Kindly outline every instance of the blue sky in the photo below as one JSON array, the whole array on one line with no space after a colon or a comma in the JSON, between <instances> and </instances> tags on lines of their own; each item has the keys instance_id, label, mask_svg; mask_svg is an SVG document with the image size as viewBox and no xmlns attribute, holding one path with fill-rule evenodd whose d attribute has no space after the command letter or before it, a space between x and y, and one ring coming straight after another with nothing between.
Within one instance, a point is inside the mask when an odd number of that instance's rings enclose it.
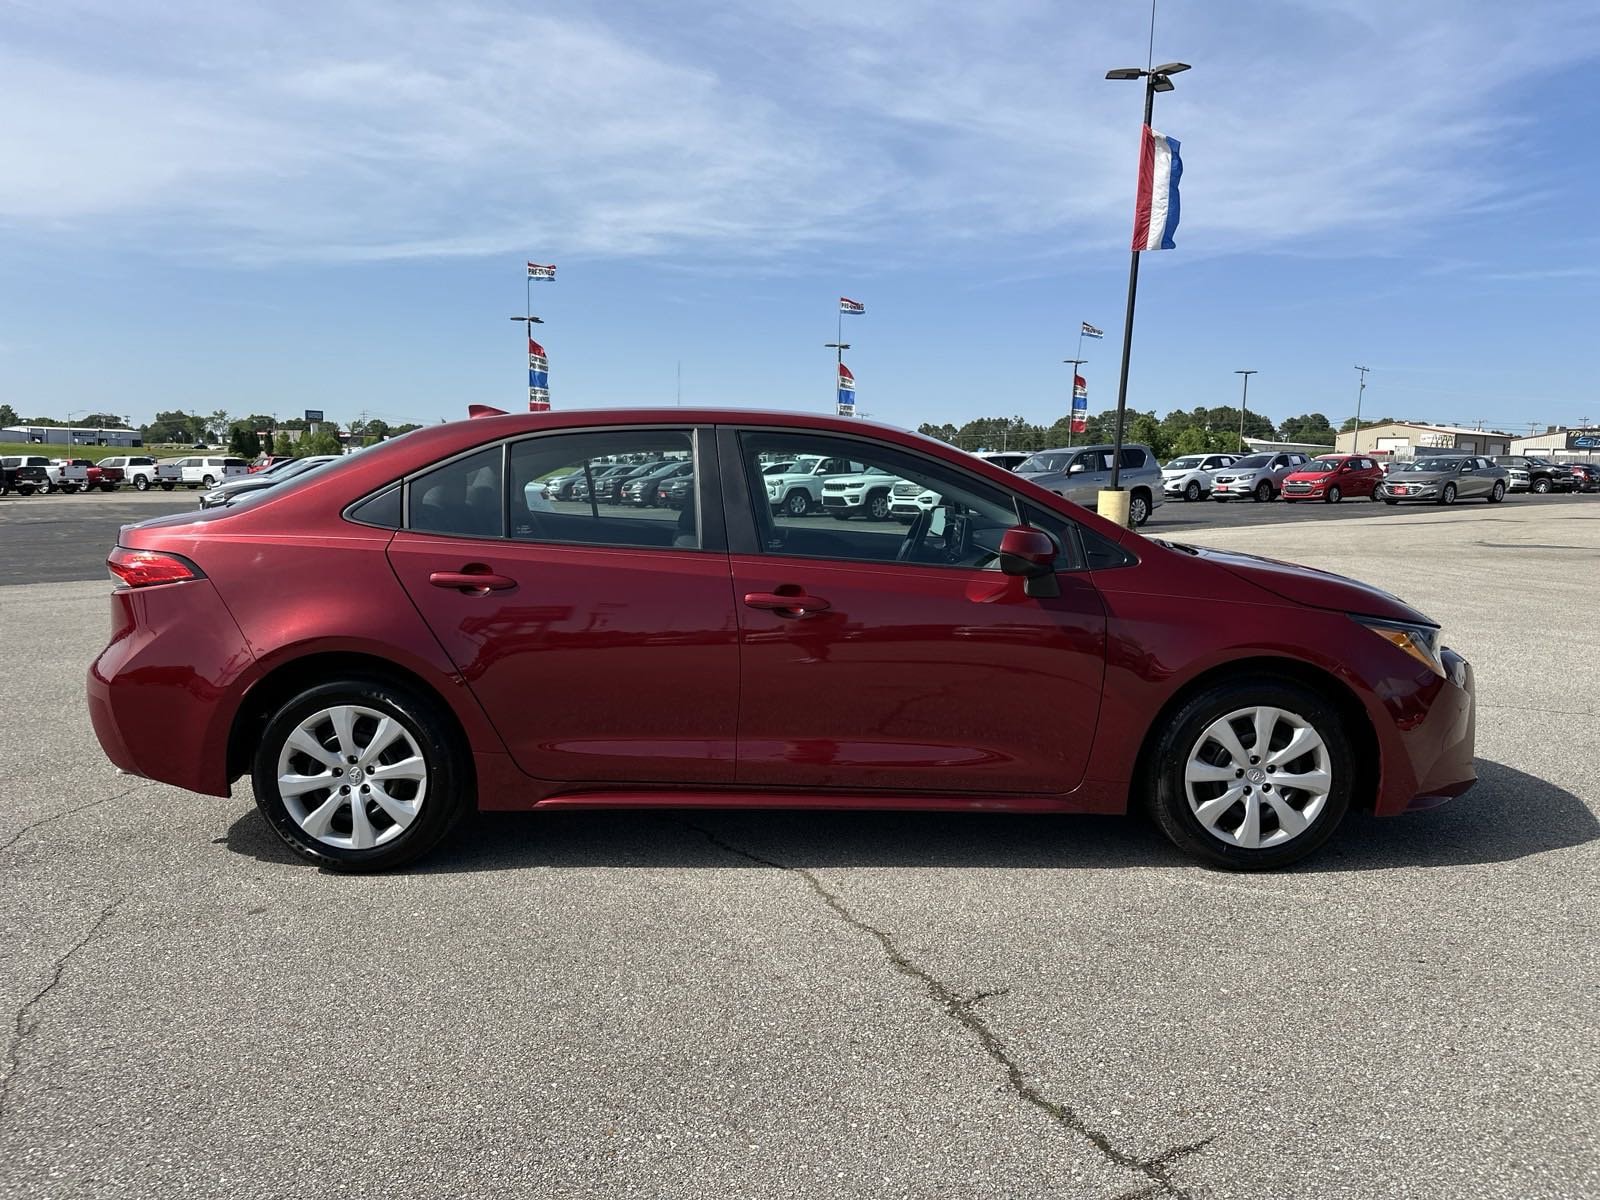
<instances>
[{"instance_id":1,"label":"blue sky","mask_svg":"<svg viewBox=\"0 0 1600 1200\"><path fill-rule=\"evenodd\" d=\"M1107 330L1085 349L1092 409L1114 404L1131 220L1140 87L1102 80L1106 68L1144 63L1149 6L1124 2L850 3L406 3L402 0L235 6L168 0L158 7L100 0L0 0L0 400L30 415L103 409L146 420L158 407L434 421L478 402L521 407L526 379L518 328L525 259L559 264L559 282L534 286L558 407L671 403L680 359L685 403L827 409L837 295L864 300L868 315L846 320L862 410L897 425L1014 413L1046 423L1064 414L1079 321ZM1467 0L1163 0L1154 55L1194 64L1158 102L1155 125L1184 143L1183 217L1176 250L1144 255L1129 404L1158 410L1237 402L1236 367L1255 367L1250 406L1272 416L1354 413L1357 362L1373 367L1363 412L1512 428L1600 419L1591 359L1600 291L1596 82L1600 5L1557 0L1507 5Z\"/></svg>"}]
</instances>

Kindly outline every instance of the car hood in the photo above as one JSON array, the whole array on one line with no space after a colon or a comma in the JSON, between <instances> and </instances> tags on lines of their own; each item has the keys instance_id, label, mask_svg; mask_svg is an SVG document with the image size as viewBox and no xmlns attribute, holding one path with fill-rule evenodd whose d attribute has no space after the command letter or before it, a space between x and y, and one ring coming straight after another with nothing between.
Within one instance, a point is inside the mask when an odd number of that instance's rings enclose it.
<instances>
[{"instance_id":1,"label":"car hood","mask_svg":"<svg viewBox=\"0 0 1600 1200\"><path fill-rule=\"evenodd\" d=\"M1455 474L1454 472L1429 472L1407 471L1393 473L1386 477L1387 482L1395 484L1409 484L1436 483Z\"/></svg>"},{"instance_id":2,"label":"car hood","mask_svg":"<svg viewBox=\"0 0 1600 1200\"><path fill-rule=\"evenodd\" d=\"M1285 482L1294 481L1311 481L1320 480L1338 473L1338 470L1324 471L1319 470L1315 471L1300 469L1292 472L1285 477Z\"/></svg>"},{"instance_id":3,"label":"car hood","mask_svg":"<svg viewBox=\"0 0 1600 1200\"><path fill-rule=\"evenodd\" d=\"M1223 568L1233 575L1287 600L1310 607L1412 623L1437 624L1389 592L1368 584L1330 572L1250 554L1199 547L1190 547L1201 558Z\"/></svg>"},{"instance_id":4,"label":"car hood","mask_svg":"<svg viewBox=\"0 0 1600 1200\"><path fill-rule=\"evenodd\" d=\"M891 483L901 482L900 477L884 474L871 474L862 473L849 475L835 475L827 477L824 487L829 488L852 486L874 483Z\"/></svg>"},{"instance_id":5,"label":"car hood","mask_svg":"<svg viewBox=\"0 0 1600 1200\"><path fill-rule=\"evenodd\" d=\"M1207 473L1202 467L1188 467L1186 468L1163 468L1161 473L1163 478L1170 478L1179 477L1192 474L1202 474ZM1224 468L1214 468L1219 470Z\"/></svg>"}]
</instances>

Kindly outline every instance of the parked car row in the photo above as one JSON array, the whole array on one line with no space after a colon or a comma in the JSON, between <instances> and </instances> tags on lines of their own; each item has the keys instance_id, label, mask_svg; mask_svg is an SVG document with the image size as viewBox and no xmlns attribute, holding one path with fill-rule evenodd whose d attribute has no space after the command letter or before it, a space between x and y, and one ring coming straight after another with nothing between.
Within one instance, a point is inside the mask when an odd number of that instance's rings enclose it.
<instances>
[{"instance_id":1,"label":"parked car row","mask_svg":"<svg viewBox=\"0 0 1600 1200\"><path fill-rule=\"evenodd\" d=\"M58 491L68 494L98 490L115 491L124 480L124 473L116 466L84 459L51 459L37 455L14 455L0 458L0 496L14 491L21 495L46 494Z\"/></svg>"}]
</instances>

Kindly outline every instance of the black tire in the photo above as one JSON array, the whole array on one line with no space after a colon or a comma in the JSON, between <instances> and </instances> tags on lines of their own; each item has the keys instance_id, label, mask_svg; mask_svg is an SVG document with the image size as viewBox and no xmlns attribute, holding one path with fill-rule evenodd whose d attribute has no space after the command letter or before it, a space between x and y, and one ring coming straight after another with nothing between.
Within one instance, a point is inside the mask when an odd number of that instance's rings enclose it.
<instances>
[{"instance_id":1,"label":"black tire","mask_svg":"<svg viewBox=\"0 0 1600 1200\"><path fill-rule=\"evenodd\" d=\"M798 488L791 491L785 498L783 507L786 514L794 517L805 516L811 509L811 500L809 494L803 489Z\"/></svg>"},{"instance_id":2,"label":"black tire","mask_svg":"<svg viewBox=\"0 0 1600 1200\"><path fill-rule=\"evenodd\" d=\"M1202 490L1197 481L1191 480L1185 489L1184 495L1187 502L1195 502L1200 500L1202 496Z\"/></svg>"},{"instance_id":3,"label":"black tire","mask_svg":"<svg viewBox=\"0 0 1600 1200\"><path fill-rule=\"evenodd\" d=\"M1504 483L1497 481L1487 499L1488 503L1495 504L1503 502L1506 491Z\"/></svg>"},{"instance_id":4,"label":"black tire","mask_svg":"<svg viewBox=\"0 0 1600 1200\"><path fill-rule=\"evenodd\" d=\"M887 491L878 491L869 495L866 500L864 506L866 514L871 520L878 521L887 520L890 514L890 500Z\"/></svg>"},{"instance_id":5,"label":"black tire","mask_svg":"<svg viewBox=\"0 0 1600 1200\"><path fill-rule=\"evenodd\" d=\"M1547 494L1551 492L1552 488L1551 481L1547 478L1539 478L1534 480L1530 486L1531 491L1538 494Z\"/></svg>"},{"instance_id":6,"label":"black tire","mask_svg":"<svg viewBox=\"0 0 1600 1200\"><path fill-rule=\"evenodd\" d=\"M1438 503L1447 506L1452 505L1456 502L1457 494L1457 487L1452 483L1447 483L1442 490L1439 499Z\"/></svg>"},{"instance_id":7,"label":"black tire","mask_svg":"<svg viewBox=\"0 0 1600 1200\"><path fill-rule=\"evenodd\" d=\"M135 490L142 493L148 490L150 486L149 478L144 475L135 475L133 482L133 486Z\"/></svg>"},{"instance_id":8,"label":"black tire","mask_svg":"<svg viewBox=\"0 0 1600 1200\"><path fill-rule=\"evenodd\" d=\"M835 520L842 521L848 521L850 518L850 512L845 512L835 511L831 514Z\"/></svg>"},{"instance_id":9,"label":"black tire","mask_svg":"<svg viewBox=\"0 0 1600 1200\"><path fill-rule=\"evenodd\" d=\"M1395 506L1399 504L1399 500L1395 499L1385 499L1384 503L1391 506Z\"/></svg>"},{"instance_id":10,"label":"black tire","mask_svg":"<svg viewBox=\"0 0 1600 1200\"><path fill-rule=\"evenodd\" d=\"M1314 852L1333 835L1352 802L1355 761L1350 739L1339 711L1314 692L1294 682L1267 675L1225 680L1195 695L1172 714L1156 739L1144 782L1145 803L1154 822L1179 849L1209 864L1231 870L1263 870L1284 866ZM1251 849L1231 844L1208 832L1191 808L1185 777L1189 757L1209 726L1232 711L1268 705L1293 713L1313 727L1326 749L1332 782L1322 807L1304 831L1279 845Z\"/></svg>"},{"instance_id":11,"label":"black tire","mask_svg":"<svg viewBox=\"0 0 1600 1200\"><path fill-rule=\"evenodd\" d=\"M252 757L252 782L257 803L270 826L295 854L330 871L364 873L393 869L424 855L446 837L475 801L468 748L440 701L409 687L384 680L352 677L313 686L290 699L270 717ZM308 834L291 815L278 789L278 758L287 739L305 719L324 709L340 705L356 705L383 713L398 722L416 743L427 769L426 792L414 822L391 841L370 849L359 850L329 845Z\"/></svg>"},{"instance_id":12,"label":"black tire","mask_svg":"<svg viewBox=\"0 0 1600 1200\"><path fill-rule=\"evenodd\" d=\"M162 482L160 486L162 490L169 492L173 491L175 486L174 482Z\"/></svg>"},{"instance_id":13,"label":"black tire","mask_svg":"<svg viewBox=\"0 0 1600 1200\"><path fill-rule=\"evenodd\" d=\"M202 477L201 484L206 490L212 489L215 485L215 480L212 475L207 474Z\"/></svg>"},{"instance_id":14,"label":"black tire","mask_svg":"<svg viewBox=\"0 0 1600 1200\"><path fill-rule=\"evenodd\" d=\"M1149 497L1141 491L1136 491L1130 496L1129 509L1129 516L1131 525L1136 528L1146 524L1152 512L1152 505Z\"/></svg>"},{"instance_id":15,"label":"black tire","mask_svg":"<svg viewBox=\"0 0 1600 1200\"><path fill-rule=\"evenodd\" d=\"M1326 492L1325 502L1330 503L1337 504L1342 502L1342 490L1337 486L1333 486Z\"/></svg>"},{"instance_id":16,"label":"black tire","mask_svg":"<svg viewBox=\"0 0 1600 1200\"><path fill-rule=\"evenodd\" d=\"M101 490L106 493L112 493L118 490L118 483L114 481L108 481L101 484Z\"/></svg>"},{"instance_id":17,"label":"black tire","mask_svg":"<svg viewBox=\"0 0 1600 1200\"><path fill-rule=\"evenodd\" d=\"M37 490L35 486L31 484L23 484L18 487L19 494L26 497L33 495Z\"/></svg>"},{"instance_id":18,"label":"black tire","mask_svg":"<svg viewBox=\"0 0 1600 1200\"><path fill-rule=\"evenodd\" d=\"M47 481L37 485L36 492L41 495L50 495L55 489L55 485L51 482Z\"/></svg>"},{"instance_id":19,"label":"black tire","mask_svg":"<svg viewBox=\"0 0 1600 1200\"><path fill-rule=\"evenodd\" d=\"M1270 502L1274 497L1274 490L1270 481L1263 481L1254 489L1253 498L1256 502L1261 503Z\"/></svg>"}]
</instances>

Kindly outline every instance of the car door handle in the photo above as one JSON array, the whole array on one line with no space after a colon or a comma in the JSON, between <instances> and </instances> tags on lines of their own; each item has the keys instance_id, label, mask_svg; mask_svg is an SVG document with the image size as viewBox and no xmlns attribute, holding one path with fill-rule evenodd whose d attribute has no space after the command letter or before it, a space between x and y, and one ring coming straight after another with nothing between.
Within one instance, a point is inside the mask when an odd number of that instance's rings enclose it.
<instances>
[{"instance_id":1,"label":"car door handle","mask_svg":"<svg viewBox=\"0 0 1600 1200\"><path fill-rule=\"evenodd\" d=\"M754 592L745 594L743 601L746 606L757 609L773 611L779 616L789 618L802 618L817 615L831 607L827 600L797 591L792 593L768 592Z\"/></svg>"},{"instance_id":2,"label":"car door handle","mask_svg":"<svg viewBox=\"0 0 1600 1200\"><path fill-rule=\"evenodd\" d=\"M493 573L485 566L471 564L460 571L434 571L429 576L429 583L435 587L456 589L464 592L473 591L485 592L510 589L516 587L516 580Z\"/></svg>"}]
</instances>

